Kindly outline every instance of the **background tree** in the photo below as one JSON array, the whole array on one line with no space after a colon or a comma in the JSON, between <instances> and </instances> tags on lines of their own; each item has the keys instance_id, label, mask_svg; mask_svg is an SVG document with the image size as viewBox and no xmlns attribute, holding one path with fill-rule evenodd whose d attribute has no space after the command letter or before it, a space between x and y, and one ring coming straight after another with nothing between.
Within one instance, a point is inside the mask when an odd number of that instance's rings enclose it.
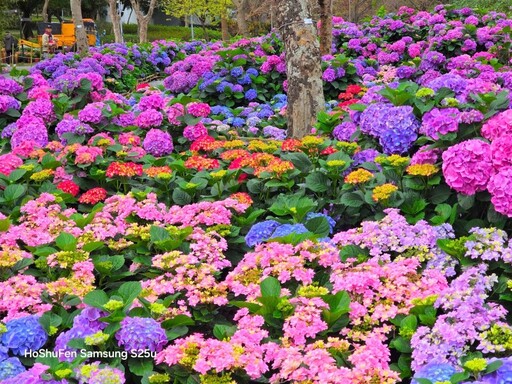
<instances>
[{"instance_id":1,"label":"background tree","mask_svg":"<svg viewBox=\"0 0 512 384\"><path fill-rule=\"evenodd\" d=\"M147 34L149 22L151 21L153 14L157 4L157 0L150 0L150 1L145 12L144 7L143 0L130 0L131 6L136 16L138 26L139 42L143 43L148 41Z\"/></svg>"},{"instance_id":2,"label":"background tree","mask_svg":"<svg viewBox=\"0 0 512 384\"><path fill-rule=\"evenodd\" d=\"M200 22L204 32L205 36L207 36L207 22L214 24L220 22L223 18L227 18L229 10L234 6L232 0L164 0L162 7L165 14L180 18L189 16L195 16Z\"/></svg>"},{"instance_id":3,"label":"background tree","mask_svg":"<svg viewBox=\"0 0 512 384\"><path fill-rule=\"evenodd\" d=\"M331 54L332 44L332 26L333 8L333 4L332 0L316 0L317 2L320 24L319 32L320 38L320 49L321 55L326 55Z\"/></svg>"},{"instance_id":4,"label":"background tree","mask_svg":"<svg viewBox=\"0 0 512 384\"><path fill-rule=\"evenodd\" d=\"M243 35L241 36L248 37L248 32L247 19L251 8L249 0L233 0L233 4L235 5L236 9L236 18L237 22L238 34Z\"/></svg>"},{"instance_id":5,"label":"background tree","mask_svg":"<svg viewBox=\"0 0 512 384\"><path fill-rule=\"evenodd\" d=\"M315 26L311 19L311 14L307 0L276 0L276 20L278 29L284 42L287 67L288 93L288 104L287 111L289 134L293 137L302 137L310 133L318 113L324 108L325 102L323 90L320 49Z\"/></svg>"},{"instance_id":6,"label":"background tree","mask_svg":"<svg viewBox=\"0 0 512 384\"><path fill-rule=\"evenodd\" d=\"M88 42L86 32L83 21L82 15L81 0L70 0L70 6L72 15L74 22L75 28L76 42L77 50L82 56L88 52Z\"/></svg>"},{"instance_id":7,"label":"background tree","mask_svg":"<svg viewBox=\"0 0 512 384\"><path fill-rule=\"evenodd\" d=\"M109 4L108 13L110 18L112 22L112 27L114 35L115 41L116 43L120 43L123 42L123 37L121 31L121 16L119 12L118 11L117 4L117 0L109 0Z\"/></svg>"}]
</instances>

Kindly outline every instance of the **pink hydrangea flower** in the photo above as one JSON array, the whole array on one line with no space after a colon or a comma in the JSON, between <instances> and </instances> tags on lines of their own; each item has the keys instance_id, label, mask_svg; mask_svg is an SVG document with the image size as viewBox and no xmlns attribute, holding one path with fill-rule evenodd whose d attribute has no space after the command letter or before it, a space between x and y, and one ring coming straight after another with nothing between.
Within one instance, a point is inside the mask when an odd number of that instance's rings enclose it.
<instances>
[{"instance_id":1,"label":"pink hydrangea flower","mask_svg":"<svg viewBox=\"0 0 512 384\"><path fill-rule=\"evenodd\" d=\"M472 195L479 191L485 190L491 174L493 173L493 168L491 160L491 148L489 144L480 140L473 139L462 142L451 147L442 154L443 162L442 169L446 181L449 186L458 192L468 195Z\"/></svg>"},{"instance_id":2,"label":"pink hydrangea flower","mask_svg":"<svg viewBox=\"0 0 512 384\"><path fill-rule=\"evenodd\" d=\"M492 176L488 184L488 189L491 194L491 201L494 205L495 210L500 213L509 217L512 217L512 166L501 168L499 172Z\"/></svg>"},{"instance_id":3,"label":"pink hydrangea flower","mask_svg":"<svg viewBox=\"0 0 512 384\"><path fill-rule=\"evenodd\" d=\"M485 123L482 128L481 133L483 137L487 139L492 141L501 136L508 133L512 133L512 109L509 109L498 114L494 116Z\"/></svg>"}]
</instances>

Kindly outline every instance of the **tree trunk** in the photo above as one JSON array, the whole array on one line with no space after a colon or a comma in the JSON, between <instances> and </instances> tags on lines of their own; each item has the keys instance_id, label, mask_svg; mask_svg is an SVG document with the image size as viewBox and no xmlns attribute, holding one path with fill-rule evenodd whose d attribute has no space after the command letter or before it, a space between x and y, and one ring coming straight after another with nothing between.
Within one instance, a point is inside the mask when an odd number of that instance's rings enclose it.
<instances>
[{"instance_id":1,"label":"tree trunk","mask_svg":"<svg viewBox=\"0 0 512 384\"><path fill-rule=\"evenodd\" d=\"M147 13L144 15L143 11L141 7L141 0L130 0L131 6L132 4L132 9L135 13L137 21L138 26L139 40L140 44L148 41L148 34L147 32L149 23L151 20L153 13L155 9L157 0L151 0L149 4Z\"/></svg>"},{"instance_id":2,"label":"tree trunk","mask_svg":"<svg viewBox=\"0 0 512 384\"><path fill-rule=\"evenodd\" d=\"M276 9L277 25L284 42L287 67L288 93L288 100L287 115L289 136L300 138L310 133L318 114L325 106L325 101L323 93L323 88L320 50L315 27L312 21L308 7L307 0L278 0Z\"/></svg>"},{"instance_id":3,"label":"tree trunk","mask_svg":"<svg viewBox=\"0 0 512 384\"><path fill-rule=\"evenodd\" d=\"M249 4L248 0L239 0L234 4L236 4L237 12L237 18L238 34L243 35L241 36L247 37L248 35L247 17Z\"/></svg>"},{"instance_id":4,"label":"tree trunk","mask_svg":"<svg viewBox=\"0 0 512 384\"><path fill-rule=\"evenodd\" d=\"M221 18L221 22L222 40L225 42L229 41L230 36L229 34L227 17L223 16Z\"/></svg>"},{"instance_id":5,"label":"tree trunk","mask_svg":"<svg viewBox=\"0 0 512 384\"><path fill-rule=\"evenodd\" d=\"M77 51L82 55L87 54L89 49L88 44L87 36L82 17L81 0L70 0L70 4L72 16L74 21Z\"/></svg>"},{"instance_id":6,"label":"tree trunk","mask_svg":"<svg viewBox=\"0 0 512 384\"><path fill-rule=\"evenodd\" d=\"M322 56L331 54L332 46L332 0L318 0L319 9L321 25L320 26L320 51Z\"/></svg>"},{"instance_id":7,"label":"tree trunk","mask_svg":"<svg viewBox=\"0 0 512 384\"><path fill-rule=\"evenodd\" d=\"M42 12L43 22L47 23L49 20L48 14L49 0L44 0L44 2Z\"/></svg>"},{"instance_id":8,"label":"tree trunk","mask_svg":"<svg viewBox=\"0 0 512 384\"><path fill-rule=\"evenodd\" d=\"M121 33L120 22L121 22L121 18L119 13L117 9L117 0L109 0L109 6L108 13L109 11L109 16L112 22L113 31L116 43L122 43L123 41L123 37Z\"/></svg>"}]
</instances>

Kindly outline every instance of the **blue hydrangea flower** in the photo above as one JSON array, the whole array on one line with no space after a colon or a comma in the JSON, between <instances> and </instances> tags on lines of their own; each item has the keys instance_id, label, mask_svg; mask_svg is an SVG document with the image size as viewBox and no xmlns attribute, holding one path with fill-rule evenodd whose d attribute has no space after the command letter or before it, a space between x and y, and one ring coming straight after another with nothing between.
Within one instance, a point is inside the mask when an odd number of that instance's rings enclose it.
<instances>
[{"instance_id":1,"label":"blue hydrangea flower","mask_svg":"<svg viewBox=\"0 0 512 384\"><path fill-rule=\"evenodd\" d=\"M300 234L309 232L307 228L302 224L283 224L277 228L271 236L270 239L282 237L284 237L291 234Z\"/></svg>"},{"instance_id":2,"label":"blue hydrangea flower","mask_svg":"<svg viewBox=\"0 0 512 384\"><path fill-rule=\"evenodd\" d=\"M508 384L512 383L512 361L510 357L505 359L499 359L502 361L503 365L497 370L490 374L482 377L482 382L490 384L490 383L495 384ZM491 360L489 363L493 361Z\"/></svg>"},{"instance_id":3,"label":"blue hydrangea flower","mask_svg":"<svg viewBox=\"0 0 512 384\"><path fill-rule=\"evenodd\" d=\"M134 350L149 350L155 352L160 352L167 342L166 332L162 327L159 322L151 318L135 317L127 317L121 321L121 328L116 334L116 338L120 346L123 346L125 350L129 351Z\"/></svg>"},{"instance_id":4,"label":"blue hydrangea flower","mask_svg":"<svg viewBox=\"0 0 512 384\"><path fill-rule=\"evenodd\" d=\"M245 120L242 118L238 117L234 117L231 123L233 127L241 127L245 124Z\"/></svg>"},{"instance_id":5,"label":"blue hydrangea flower","mask_svg":"<svg viewBox=\"0 0 512 384\"><path fill-rule=\"evenodd\" d=\"M245 92L245 99L249 101L255 100L257 98L258 94L256 90L254 89L249 89L249 90Z\"/></svg>"},{"instance_id":6,"label":"blue hydrangea flower","mask_svg":"<svg viewBox=\"0 0 512 384\"><path fill-rule=\"evenodd\" d=\"M412 381L412 384L419 384L414 378L422 378L430 380L433 384L438 381L449 381L452 375L456 372L455 368L451 365L446 363L431 363L424 366L419 370L415 374Z\"/></svg>"},{"instance_id":7,"label":"blue hydrangea flower","mask_svg":"<svg viewBox=\"0 0 512 384\"><path fill-rule=\"evenodd\" d=\"M252 83L252 81L251 77L247 74L245 74L245 75L237 79L238 84L244 85L248 85Z\"/></svg>"},{"instance_id":8,"label":"blue hydrangea flower","mask_svg":"<svg viewBox=\"0 0 512 384\"><path fill-rule=\"evenodd\" d=\"M25 372L25 368L17 357L11 357L0 362L0 380L5 380L14 377L23 372Z\"/></svg>"},{"instance_id":9,"label":"blue hydrangea flower","mask_svg":"<svg viewBox=\"0 0 512 384\"><path fill-rule=\"evenodd\" d=\"M259 71L257 69L253 68L250 68L246 70L246 74L254 76L258 76L259 75Z\"/></svg>"},{"instance_id":10,"label":"blue hydrangea flower","mask_svg":"<svg viewBox=\"0 0 512 384\"><path fill-rule=\"evenodd\" d=\"M34 351L40 349L47 341L48 337L44 329L40 324L37 316L28 316L13 320L6 323L7 331L2 336L2 344L9 348L14 355L23 355L30 350Z\"/></svg>"},{"instance_id":11,"label":"blue hydrangea flower","mask_svg":"<svg viewBox=\"0 0 512 384\"><path fill-rule=\"evenodd\" d=\"M310 212L306 215L305 220L307 221L313 218L319 217L323 217L328 221L329 227L330 228L329 233L331 233L332 235L335 225L336 225L336 221L331 217L325 214L321 213Z\"/></svg>"},{"instance_id":12,"label":"blue hydrangea flower","mask_svg":"<svg viewBox=\"0 0 512 384\"><path fill-rule=\"evenodd\" d=\"M277 227L278 228L281 224L272 220L267 220L253 225L245 237L245 242L249 247L253 247L269 239Z\"/></svg>"},{"instance_id":13,"label":"blue hydrangea flower","mask_svg":"<svg viewBox=\"0 0 512 384\"><path fill-rule=\"evenodd\" d=\"M231 70L231 76L237 78L241 77L244 73L244 71L242 67L236 67Z\"/></svg>"}]
</instances>

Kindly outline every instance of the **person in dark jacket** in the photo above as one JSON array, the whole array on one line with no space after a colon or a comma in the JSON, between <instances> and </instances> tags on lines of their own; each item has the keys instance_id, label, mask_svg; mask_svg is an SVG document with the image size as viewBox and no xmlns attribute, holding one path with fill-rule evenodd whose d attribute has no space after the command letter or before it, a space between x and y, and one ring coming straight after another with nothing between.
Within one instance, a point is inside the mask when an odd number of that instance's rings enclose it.
<instances>
[{"instance_id":1,"label":"person in dark jacket","mask_svg":"<svg viewBox=\"0 0 512 384\"><path fill-rule=\"evenodd\" d=\"M13 52L16 52L18 45L18 40L10 33L12 32L7 32L3 40L4 45L6 53L6 60L7 64L11 64L14 62L13 57L14 59Z\"/></svg>"}]
</instances>

